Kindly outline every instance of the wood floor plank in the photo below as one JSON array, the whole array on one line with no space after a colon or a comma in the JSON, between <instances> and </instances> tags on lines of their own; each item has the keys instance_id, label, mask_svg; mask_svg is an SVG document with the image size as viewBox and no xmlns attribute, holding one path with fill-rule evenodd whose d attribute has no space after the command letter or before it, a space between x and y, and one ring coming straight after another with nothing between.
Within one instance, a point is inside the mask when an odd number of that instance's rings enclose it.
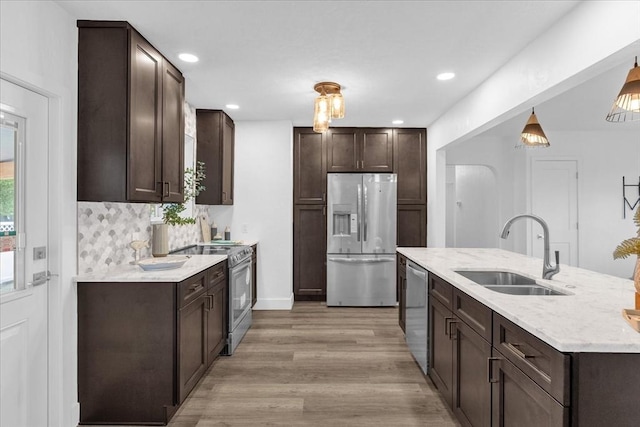
<instances>
[{"instance_id":1,"label":"wood floor plank","mask_svg":"<svg viewBox=\"0 0 640 427\"><path fill-rule=\"evenodd\" d=\"M254 311L253 325L232 356L218 358L172 419L170 427L242 426L419 426L442 427L459 426L430 381L422 373L409 352L398 324L397 308L360 308L328 307L322 302L296 302L291 311Z\"/></svg>"}]
</instances>

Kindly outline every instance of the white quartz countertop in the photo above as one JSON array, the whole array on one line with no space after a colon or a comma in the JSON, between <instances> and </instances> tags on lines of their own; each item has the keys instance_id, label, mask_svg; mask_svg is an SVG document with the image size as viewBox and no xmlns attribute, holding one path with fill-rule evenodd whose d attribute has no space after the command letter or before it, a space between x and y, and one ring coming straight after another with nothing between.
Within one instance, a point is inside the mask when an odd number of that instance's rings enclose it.
<instances>
[{"instance_id":1,"label":"white quartz countertop","mask_svg":"<svg viewBox=\"0 0 640 427\"><path fill-rule=\"evenodd\" d=\"M77 282L179 282L188 278L206 269L227 259L227 255L190 255L189 258L182 267L174 269L164 270L145 271L140 266L127 264L116 266L104 272L84 274L73 278ZM170 254L167 258L175 257ZM182 254L176 257L184 257Z\"/></svg>"},{"instance_id":2,"label":"white quartz countertop","mask_svg":"<svg viewBox=\"0 0 640 427\"><path fill-rule=\"evenodd\" d=\"M561 264L560 272L550 280L541 280L543 260L500 249L476 248L465 249L447 248L398 248L398 252L451 284L560 351L567 352L591 352L640 353L640 335L622 317L621 313L623 308L634 308L634 288L633 281ZM499 293L485 288L458 274L453 270L492 270L496 269L518 273L532 278L542 285L570 294L562 296L522 296Z\"/></svg>"}]
</instances>

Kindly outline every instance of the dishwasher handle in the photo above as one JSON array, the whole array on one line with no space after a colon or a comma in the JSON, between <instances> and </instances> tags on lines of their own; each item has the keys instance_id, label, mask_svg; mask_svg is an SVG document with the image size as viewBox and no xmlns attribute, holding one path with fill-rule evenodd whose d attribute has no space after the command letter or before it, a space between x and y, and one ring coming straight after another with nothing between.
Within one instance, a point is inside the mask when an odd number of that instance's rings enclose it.
<instances>
[{"instance_id":1,"label":"dishwasher handle","mask_svg":"<svg viewBox=\"0 0 640 427\"><path fill-rule=\"evenodd\" d=\"M411 264L408 264L406 269L416 276L420 277L421 279L426 280L427 275L426 272L412 267Z\"/></svg>"}]
</instances>

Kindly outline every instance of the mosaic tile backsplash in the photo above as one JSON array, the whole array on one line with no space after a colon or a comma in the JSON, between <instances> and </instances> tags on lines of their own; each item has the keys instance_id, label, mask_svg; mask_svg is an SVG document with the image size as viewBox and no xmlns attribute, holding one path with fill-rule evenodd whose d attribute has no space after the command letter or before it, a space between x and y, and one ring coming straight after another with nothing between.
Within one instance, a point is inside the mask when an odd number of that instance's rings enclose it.
<instances>
[{"instance_id":1,"label":"mosaic tile backsplash","mask_svg":"<svg viewBox=\"0 0 640 427\"><path fill-rule=\"evenodd\" d=\"M78 202L78 274L107 271L113 267L133 261L134 257L134 252L129 245L134 238L151 243L152 229L150 218L150 204L139 203ZM198 224L179 226L169 226L169 251L173 250L202 241L201 231ZM204 215L208 217L207 206L196 205L194 215ZM140 250L140 259L151 257L151 247Z\"/></svg>"}]
</instances>

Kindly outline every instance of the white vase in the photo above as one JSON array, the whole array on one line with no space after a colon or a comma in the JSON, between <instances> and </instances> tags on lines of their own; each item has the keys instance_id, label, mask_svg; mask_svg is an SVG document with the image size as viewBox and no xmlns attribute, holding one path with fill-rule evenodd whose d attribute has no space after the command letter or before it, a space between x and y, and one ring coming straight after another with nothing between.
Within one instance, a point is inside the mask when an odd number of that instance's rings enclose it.
<instances>
[{"instance_id":1,"label":"white vase","mask_svg":"<svg viewBox=\"0 0 640 427\"><path fill-rule=\"evenodd\" d=\"M167 256L169 251L168 238L168 225L164 223L160 224L153 224L152 241L152 255L155 257L162 257Z\"/></svg>"}]
</instances>

